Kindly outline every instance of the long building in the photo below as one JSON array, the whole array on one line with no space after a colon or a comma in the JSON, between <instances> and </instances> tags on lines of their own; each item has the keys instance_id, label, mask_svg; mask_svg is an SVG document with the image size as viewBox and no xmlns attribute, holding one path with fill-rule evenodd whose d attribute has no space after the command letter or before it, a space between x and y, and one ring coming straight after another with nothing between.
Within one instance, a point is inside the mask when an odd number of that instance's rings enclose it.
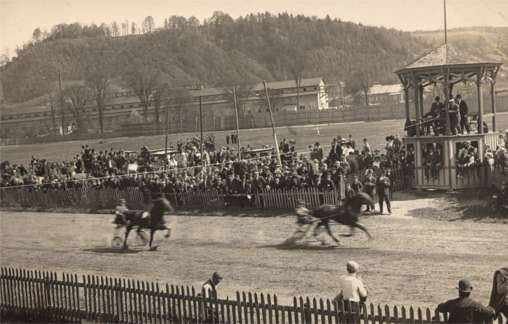
<instances>
[{"instance_id":1,"label":"long building","mask_svg":"<svg viewBox=\"0 0 508 324\"><path fill-rule=\"evenodd\" d=\"M172 131L183 131L194 129L193 124L198 122L199 116L199 98L202 97L202 108L206 129L230 129L230 121L235 114L231 91L221 88L206 88L197 90L189 90L187 99L178 103L170 103L170 127ZM52 104L49 99L45 99L43 103L32 105L19 104L9 109L6 105L1 107L0 134L1 138L18 138L31 137L44 134L54 133L56 128L68 130L75 124L70 111L64 110L56 103ZM328 100L325 84L322 78L301 79L299 89L295 80L268 82L268 86L272 105L274 112L283 112L320 111L329 109ZM106 131L115 131L125 124L142 121L143 109L138 98L130 91L119 91L111 94L107 99L104 114L104 127ZM251 116L254 120L257 115L265 115L267 110L266 97L263 84L257 84L242 93L243 97L239 98L239 113L242 117ZM89 131L94 132L98 129L98 111L92 99L86 109L90 112L88 121ZM154 121L155 110L152 104L148 110L148 120ZM161 120L165 114L161 111Z\"/></svg>"}]
</instances>

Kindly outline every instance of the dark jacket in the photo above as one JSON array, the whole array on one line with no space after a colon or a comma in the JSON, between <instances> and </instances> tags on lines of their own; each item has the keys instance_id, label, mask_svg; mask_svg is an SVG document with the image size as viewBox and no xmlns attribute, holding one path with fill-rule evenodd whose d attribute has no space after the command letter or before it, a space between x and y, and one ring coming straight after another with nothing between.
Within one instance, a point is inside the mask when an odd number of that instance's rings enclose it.
<instances>
[{"instance_id":1,"label":"dark jacket","mask_svg":"<svg viewBox=\"0 0 508 324\"><path fill-rule=\"evenodd\" d=\"M449 300L444 303L439 304L436 311L443 313L449 313L448 323L480 323L491 320L495 315L495 311L490 307L486 307L475 301L469 297L458 298Z\"/></svg>"},{"instance_id":2,"label":"dark jacket","mask_svg":"<svg viewBox=\"0 0 508 324\"><path fill-rule=\"evenodd\" d=\"M467 103L463 100L461 100L459 106L459 111L461 116L466 116L468 113L468 108Z\"/></svg>"}]
</instances>

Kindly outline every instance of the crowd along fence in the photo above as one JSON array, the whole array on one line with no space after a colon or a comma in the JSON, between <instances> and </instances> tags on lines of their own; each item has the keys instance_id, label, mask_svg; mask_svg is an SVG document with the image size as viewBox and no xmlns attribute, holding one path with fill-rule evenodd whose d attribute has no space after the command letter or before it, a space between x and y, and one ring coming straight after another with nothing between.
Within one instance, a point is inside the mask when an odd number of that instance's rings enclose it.
<instances>
[{"instance_id":1,"label":"crowd along fence","mask_svg":"<svg viewBox=\"0 0 508 324\"><path fill-rule=\"evenodd\" d=\"M320 298L294 297L289 304L280 303L276 294L269 294L246 292L237 292L235 298L220 299L212 294L186 286L179 286L121 278L63 273L59 276L56 272L7 268L0 268L0 314L4 320L9 321L139 323L250 323L254 324L275 323L315 324L352 323L446 323L446 316L428 308L366 304L359 306L348 304L341 301ZM494 322L497 324L507 323L500 315Z\"/></svg>"},{"instance_id":2,"label":"crowd along fence","mask_svg":"<svg viewBox=\"0 0 508 324\"><path fill-rule=\"evenodd\" d=\"M149 201L138 187L117 188L85 186L70 188L34 188L30 187L18 188L11 188L7 187L0 189L0 207L47 210L58 209L90 210L94 211L112 209L118 204L120 197L127 200L129 208L136 209L143 209ZM298 200L303 200L311 207L315 207L321 204L339 204L345 196L345 182L352 182L354 176L350 175L339 180L335 190L323 191L315 187L298 189L268 190L250 194L228 194L215 190L193 190L182 192L176 192L164 193L176 208L202 209L220 209L226 206L247 207L261 209L290 209L295 207ZM405 190L411 186L411 178L404 169L393 169L393 191ZM360 174L360 181L364 176Z\"/></svg>"}]
</instances>

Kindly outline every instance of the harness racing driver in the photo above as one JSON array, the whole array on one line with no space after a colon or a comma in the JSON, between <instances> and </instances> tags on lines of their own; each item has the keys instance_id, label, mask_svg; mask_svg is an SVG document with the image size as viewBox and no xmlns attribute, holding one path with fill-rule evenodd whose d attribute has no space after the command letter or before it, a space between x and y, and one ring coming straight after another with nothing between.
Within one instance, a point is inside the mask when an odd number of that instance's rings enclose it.
<instances>
[{"instance_id":1,"label":"harness racing driver","mask_svg":"<svg viewBox=\"0 0 508 324\"><path fill-rule=\"evenodd\" d=\"M306 206L305 201L301 200L299 200L295 209L295 212L297 216L297 221L298 229L295 234L299 233L300 234L307 233L305 232L309 229L307 228L303 228L307 225L313 224L312 223L312 219L311 212Z\"/></svg>"}]
</instances>

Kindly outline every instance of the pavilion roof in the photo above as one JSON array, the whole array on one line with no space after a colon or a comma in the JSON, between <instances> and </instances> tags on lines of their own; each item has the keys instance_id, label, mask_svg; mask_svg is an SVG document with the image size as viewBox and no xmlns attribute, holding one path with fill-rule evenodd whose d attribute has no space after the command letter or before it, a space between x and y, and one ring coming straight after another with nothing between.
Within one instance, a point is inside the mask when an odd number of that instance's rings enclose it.
<instances>
[{"instance_id":1,"label":"pavilion roof","mask_svg":"<svg viewBox=\"0 0 508 324\"><path fill-rule=\"evenodd\" d=\"M500 65L503 63L497 62L489 61L479 57L469 52L463 51L452 45L448 44L443 44L442 46L438 47L418 58L414 61L396 72L401 72L411 70L417 70L429 68L433 68L447 66L464 66L471 65L469 66L480 65Z\"/></svg>"}]
</instances>

